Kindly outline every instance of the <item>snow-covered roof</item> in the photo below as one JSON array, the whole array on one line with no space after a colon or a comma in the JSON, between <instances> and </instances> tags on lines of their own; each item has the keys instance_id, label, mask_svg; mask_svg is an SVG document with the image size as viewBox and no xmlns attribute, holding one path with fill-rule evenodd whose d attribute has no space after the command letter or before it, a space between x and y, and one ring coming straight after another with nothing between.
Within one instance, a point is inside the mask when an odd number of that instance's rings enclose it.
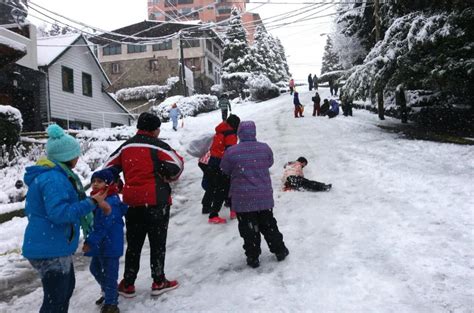
<instances>
[{"instance_id":1,"label":"snow-covered roof","mask_svg":"<svg viewBox=\"0 0 474 313\"><path fill-rule=\"evenodd\" d=\"M4 45L9 47L15 50L19 51L26 52L26 45L23 44L8 38L0 35L0 45Z\"/></svg>"},{"instance_id":2,"label":"snow-covered roof","mask_svg":"<svg viewBox=\"0 0 474 313\"><path fill-rule=\"evenodd\" d=\"M37 39L38 62L38 66L48 66L52 62L67 49L69 48L71 44L75 42L81 35L76 33L72 33L74 34L69 34L51 37L42 37Z\"/></svg>"}]
</instances>

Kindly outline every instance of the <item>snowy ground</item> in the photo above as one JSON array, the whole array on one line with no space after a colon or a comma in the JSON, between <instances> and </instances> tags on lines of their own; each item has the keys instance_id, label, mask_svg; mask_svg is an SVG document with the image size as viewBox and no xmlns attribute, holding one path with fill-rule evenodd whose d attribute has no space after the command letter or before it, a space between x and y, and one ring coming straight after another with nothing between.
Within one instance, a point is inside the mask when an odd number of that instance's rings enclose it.
<instances>
[{"instance_id":1,"label":"snowy ground","mask_svg":"<svg viewBox=\"0 0 474 313\"><path fill-rule=\"evenodd\" d=\"M379 121L376 115L356 109L352 118L340 116L334 119L310 116L310 93L302 92L300 96L306 107L305 117L299 120L292 117L293 104L289 95L258 104L248 103L235 107L234 111L244 120L252 119L257 123L257 138L270 144L274 152L275 163L271 171L276 202L274 211L290 253L288 259L279 264L263 243L260 269L251 269L246 266L236 221L223 225L208 225L206 216L201 215L201 174L196 161L185 155L186 144L201 134L210 132L219 121L220 111L185 119L185 126L176 133L170 132L169 122L163 125L163 136L187 158L186 169L180 181L174 187L174 204L170 221L166 270L168 278L180 280L180 288L154 299L149 294L151 284L148 246L143 251L140 274L136 284L138 295L135 299L120 299L121 312L354 312L472 312L474 307L473 239L474 209L472 178L474 171L474 147L421 141L410 141L382 131L377 124L393 124L394 120ZM305 173L307 177L334 184L329 193L281 192L280 179L284 162L304 156L310 161ZM0 275L4 278L13 267L20 273L28 270L27 262L21 262L17 252L21 245L22 233L26 223L24 218L17 218L0 226ZM99 288L86 268L79 266L75 292L71 301L70 312L98 312L93 302L98 296ZM28 294L0 303L0 312L33 312L39 309L43 291L39 288ZM327 97L327 89L321 89L322 98ZM228 210L224 208L222 215L228 217Z\"/></svg>"}]
</instances>

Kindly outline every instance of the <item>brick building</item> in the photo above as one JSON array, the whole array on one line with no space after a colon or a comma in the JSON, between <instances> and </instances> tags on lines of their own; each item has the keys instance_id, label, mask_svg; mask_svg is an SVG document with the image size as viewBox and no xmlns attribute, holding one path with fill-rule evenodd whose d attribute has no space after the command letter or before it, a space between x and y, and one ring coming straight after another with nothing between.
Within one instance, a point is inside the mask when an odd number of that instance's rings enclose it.
<instances>
[{"instance_id":1,"label":"brick building","mask_svg":"<svg viewBox=\"0 0 474 313\"><path fill-rule=\"evenodd\" d=\"M173 19L180 21L195 20L200 20L204 22L220 22L229 18L233 6L245 12L247 0L173 0L148 0L148 15L150 20L167 21ZM244 13L242 16L242 22L247 32L247 38L250 44L253 42L253 37L256 26L262 23L259 14L253 13Z\"/></svg>"}]
</instances>

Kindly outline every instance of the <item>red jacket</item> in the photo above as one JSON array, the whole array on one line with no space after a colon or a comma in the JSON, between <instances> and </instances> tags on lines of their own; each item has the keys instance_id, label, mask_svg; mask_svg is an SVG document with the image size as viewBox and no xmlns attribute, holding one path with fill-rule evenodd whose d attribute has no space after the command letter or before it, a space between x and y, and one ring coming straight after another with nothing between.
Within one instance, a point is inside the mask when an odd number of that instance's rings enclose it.
<instances>
[{"instance_id":1,"label":"red jacket","mask_svg":"<svg viewBox=\"0 0 474 313\"><path fill-rule=\"evenodd\" d=\"M124 172L125 183L123 189L123 201L131 207L154 205L165 203L171 204L171 189L169 182L177 180L183 171L184 165L183 158L179 155L167 144L161 140L153 136L151 132L139 130L136 135L128 140L117 149L110 157L106 163L106 167L113 166Z\"/></svg>"},{"instance_id":2,"label":"red jacket","mask_svg":"<svg viewBox=\"0 0 474 313\"><path fill-rule=\"evenodd\" d=\"M210 150L211 156L217 158L221 159L223 156L226 149L231 146L237 144L238 140L236 132L227 122L223 121L215 128L216 133L213 139Z\"/></svg>"}]
</instances>

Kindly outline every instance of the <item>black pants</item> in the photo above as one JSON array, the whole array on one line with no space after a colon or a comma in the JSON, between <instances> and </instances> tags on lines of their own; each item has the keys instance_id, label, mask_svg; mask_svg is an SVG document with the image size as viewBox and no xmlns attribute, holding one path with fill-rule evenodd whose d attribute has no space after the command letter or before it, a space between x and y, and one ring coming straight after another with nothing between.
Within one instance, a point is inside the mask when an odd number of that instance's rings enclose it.
<instances>
[{"instance_id":1,"label":"black pants","mask_svg":"<svg viewBox=\"0 0 474 313\"><path fill-rule=\"evenodd\" d=\"M332 111L328 111L326 115L330 118L333 118L337 116L339 114L337 113Z\"/></svg>"},{"instance_id":2,"label":"black pants","mask_svg":"<svg viewBox=\"0 0 474 313\"><path fill-rule=\"evenodd\" d=\"M170 207L167 203L159 205L146 207L130 207L126 216L126 230L127 248L125 258L125 269L124 278L127 285L133 285L137 277L140 265L140 260L141 252L146 236L148 235L150 250L150 264L152 277L155 282L160 283L165 279L164 268L165 262L167 234L169 219Z\"/></svg>"},{"instance_id":3,"label":"black pants","mask_svg":"<svg viewBox=\"0 0 474 313\"><path fill-rule=\"evenodd\" d=\"M274 218L272 210L262 210L264 211L253 212L237 213L238 225L240 235L244 241L243 247L245 251L246 256L252 258L258 258L261 253L261 234L263 235L269 247L270 252L275 254L284 253L287 249L283 241L283 237L278 228L276 219Z\"/></svg>"},{"instance_id":4,"label":"black pants","mask_svg":"<svg viewBox=\"0 0 474 313\"><path fill-rule=\"evenodd\" d=\"M225 200L228 196L230 185L230 181L229 177L222 172L220 168L216 168L210 167L208 174L208 187L205 193L203 200L203 202L205 197L208 202L206 204L210 204L210 213L209 218L212 218L218 216L223 204Z\"/></svg>"},{"instance_id":5,"label":"black pants","mask_svg":"<svg viewBox=\"0 0 474 313\"><path fill-rule=\"evenodd\" d=\"M222 120L225 121L227 119L228 115L228 110L226 109L221 109L222 116Z\"/></svg>"},{"instance_id":6,"label":"black pants","mask_svg":"<svg viewBox=\"0 0 474 313\"><path fill-rule=\"evenodd\" d=\"M306 179L306 178L299 176L288 176L285 185L286 187L298 190L302 188L309 191L325 191L326 189L325 190L326 185L323 183Z\"/></svg>"}]
</instances>

